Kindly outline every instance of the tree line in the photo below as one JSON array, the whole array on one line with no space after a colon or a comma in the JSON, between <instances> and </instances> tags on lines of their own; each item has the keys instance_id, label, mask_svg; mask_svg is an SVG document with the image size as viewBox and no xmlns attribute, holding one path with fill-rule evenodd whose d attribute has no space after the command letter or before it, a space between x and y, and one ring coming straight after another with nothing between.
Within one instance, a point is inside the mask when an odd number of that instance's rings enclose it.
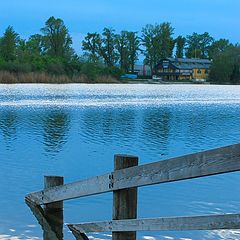
<instances>
[{"instance_id":1,"label":"tree line","mask_svg":"<svg viewBox=\"0 0 240 240\"><path fill-rule=\"evenodd\" d=\"M95 32L87 33L82 42L82 54L78 55L72 47L72 39L67 28L62 19L51 17L44 23L46 24L40 30L41 34L35 34L26 39L20 38L19 34L14 31L13 27L9 26L0 39L0 70L3 70L16 73L43 72L54 75L67 75L71 80L79 76L86 76L89 81L95 81L98 76L111 76L116 79L123 73L134 72L134 67L140 56L144 56L144 64L149 65L152 71L162 58L173 57L181 58L185 57L190 58L198 58L211 59L213 62L210 72L209 80L216 82L220 82L240 83L240 48L239 44L232 44L228 39L220 39L216 40L207 32L200 34L195 32L191 35L174 37L174 29L169 21L158 24L149 24L143 27L140 32L128 31L122 31L118 33L112 28L104 28L101 33Z\"/></svg>"}]
</instances>

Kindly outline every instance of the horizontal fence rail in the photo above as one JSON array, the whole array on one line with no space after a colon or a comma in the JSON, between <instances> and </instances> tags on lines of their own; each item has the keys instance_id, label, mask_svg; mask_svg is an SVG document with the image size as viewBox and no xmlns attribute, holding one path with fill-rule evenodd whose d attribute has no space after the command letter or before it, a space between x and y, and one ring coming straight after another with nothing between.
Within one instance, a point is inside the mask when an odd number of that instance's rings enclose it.
<instances>
[{"instance_id":1,"label":"horizontal fence rail","mask_svg":"<svg viewBox=\"0 0 240 240\"><path fill-rule=\"evenodd\" d=\"M222 215L207 215L203 216L183 217L154 218L152 219L139 219L117 220L90 223L74 224L69 224L68 226L70 230L76 234L88 233L101 232L109 232L114 231L118 232L133 231L174 231L197 230L208 230L231 229L240 229L240 214L226 214Z\"/></svg>"},{"instance_id":2,"label":"horizontal fence rail","mask_svg":"<svg viewBox=\"0 0 240 240\"><path fill-rule=\"evenodd\" d=\"M114 164L114 171L106 174L88 179L67 184L63 184L63 177L57 176L47 176L44 180L44 190L28 194L25 198L27 204L44 230L44 240L63 240L63 201L76 198L109 192L113 192L113 216L111 221L107 221L75 224L67 225L77 240L89 240L85 233L96 232L112 232L112 240L136 240L136 231L164 231L209 230L232 229L240 229L240 213L215 215L172 217L166 217L146 219L137 219L137 191L138 187L202 177L231 172L240 171L240 144L233 145L165 160L138 166L138 157L125 155L115 155Z\"/></svg>"},{"instance_id":3,"label":"horizontal fence rail","mask_svg":"<svg viewBox=\"0 0 240 240\"><path fill-rule=\"evenodd\" d=\"M160 161L148 164L128 168L108 173L101 176L95 177L85 180L50 188L27 195L26 198L38 205L45 204L82 197L86 196L99 194L128 188L137 187L170 182L195 178L230 172L239 171L240 169L240 144L237 144L229 146L215 149L202 152Z\"/></svg>"}]
</instances>

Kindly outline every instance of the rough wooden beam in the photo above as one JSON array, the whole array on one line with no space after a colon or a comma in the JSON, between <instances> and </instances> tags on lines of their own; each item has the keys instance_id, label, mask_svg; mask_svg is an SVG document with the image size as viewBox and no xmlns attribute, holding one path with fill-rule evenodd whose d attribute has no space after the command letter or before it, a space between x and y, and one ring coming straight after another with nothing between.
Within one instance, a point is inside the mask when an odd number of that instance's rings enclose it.
<instances>
[{"instance_id":1,"label":"rough wooden beam","mask_svg":"<svg viewBox=\"0 0 240 240\"><path fill-rule=\"evenodd\" d=\"M38 222L41 226L43 231L48 233L51 240L60 240L58 233L56 233L54 228L50 224L46 216L42 207L38 205L37 205L29 199L24 200L32 212L33 214L36 218Z\"/></svg>"},{"instance_id":2,"label":"rough wooden beam","mask_svg":"<svg viewBox=\"0 0 240 240\"><path fill-rule=\"evenodd\" d=\"M150 219L140 219L122 220L118 220L98 222L78 224L71 224L67 226L76 234L95 232L111 232L115 231L119 232L132 231L174 231L197 230L208 230L231 229L240 229L240 214L226 214L222 215L208 215L204 216L182 217L156 218Z\"/></svg>"},{"instance_id":3,"label":"rough wooden beam","mask_svg":"<svg viewBox=\"0 0 240 240\"><path fill-rule=\"evenodd\" d=\"M207 151L174 158L149 164L129 168L120 170L100 176L85 180L57 187L51 188L38 192L29 194L29 195L25 197L30 199L37 204L43 204L97 194L129 188L169 182L214 175L217 174L232 172L240 170L240 144L238 144L229 146Z\"/></svg>"},{"instance_id":4,"label":"rough wooden beam","mask_svg":"<svg viewBox=\"0 0 240 240\"><path fill-rule=\"evenodd\" d=\"M76 239L77 240L89 240L89 238L85 234L78 231L74 231L76 230L70 227L72 226L68 226L72 233Z\"/></svg>"},{"instance_id":5,"label":"rough wooden beam","mask_svg":"<svg viewBox=\"0 0 240 240\"><path fill-rule=\"evenodd\" d=\"M111 183L110 176L113 174L111 173L100 176L96 177L95 177L85 180L83 180L61 186L51 188L37 192L31 193L26 196L26 199L30 199L37 204L45 204L59 201L64 200L72 199L85 196L94 195L106 192L108 192L112 191L110 184Z\"/></svg>"},{"instance_id":6,"label":"rough wooden beam","mask_svg":"<svg viewBox=\"0 0 240 240\"><path fill-rule=\"evenodd\" d=\"M113 176L114 180L114 189L121 189L129 187L137 187L182 180L183 180L201 177L219 174L237 171L240 171L240 144L238 144L229 146L206 151L174 158L167 160L152 163L130 168L114 172Z\"/></svg>"},{"instance_id":7,"label":"rough wooden beam","mask_svg":"<svg viewBox=\"0 0 240 240\"><path fill-rule=\"evenodd\" d=\"M122 189L117 191L113 191L113 220L130 219L136 219L137 217L137 188L128 188L126 189ZM138 165L138 157L126 155L115 155L114 160L114 169L115 171L119 170L124 169ZM136 231L131 231L133 232L113 232L112 235L112 240L136 240Z\"/></svg>"},{"instance_id":8,"label":"rough wooden beam","mask_svg":"<svg viewBox=\"0 0 240 240\"><path fill-rule=\"evenodd\" d=\"M57 201L59 202L50 203L45 205L44 208L44 212L50 225L54 231L55 232L56 232L59 238L59 240L63 240L63 225L64 221L63 212L63 201ZM44 189L46 190L49 188L57 186L62 186L64 183L64 177L60 176L45 176L44 179ZM52 236L50 235L48 231L44 231L43 234L43 239L46 240L52 240Z\"/></svg>"}]
</instances>

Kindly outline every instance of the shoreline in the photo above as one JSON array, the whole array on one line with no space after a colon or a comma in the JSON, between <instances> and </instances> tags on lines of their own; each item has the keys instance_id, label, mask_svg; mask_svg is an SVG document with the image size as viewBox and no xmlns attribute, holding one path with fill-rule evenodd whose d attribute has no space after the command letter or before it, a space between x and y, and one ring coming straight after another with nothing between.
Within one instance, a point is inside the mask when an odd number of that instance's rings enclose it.
<instances>
[{"instance_id":1,"label":"shoreline","mask_svg":"<svg viewBox=\"0 0 240 240\"><path fill-rule=\"evenodd\" d=\"M188 84L197 85L240 85L239 83L221 82L202 82L182 81L178 81L178 82L154 80L149 78L127 79L119 79L116 77L109 75L97 75L92 78L85 75L72 76L64 75L55 75L44 72L17 73L10 72L6 71L0 71L0 84L136 84L167 85L190 85Z\"/></svg>"},{"instance_id":2,"label":"shoreline","mask_svg":"<svg viewBox=\"0 0 240 240\"><path fill-rule=\"evenodd\" d=\"M203 84L199 83L183 82L173 82L157 83L139 82L134 82L128 81L130 82L124 82L117 81L113 82L60 82L62 83L57 82L53 83L55 82L48 83L50 82L22 82L6 83L0 82L0 85L25 85L36 84L43 85L41 84L48 85L67 85L76 84L95 85L112 85L110 84L117 85L128 85L126 84L135 85L177 85L207 85L218 86L216 85L223 86L221 85L230 86L239 86L240 84L224 83L210 83L208 82Z\"/></svg>"}]
</instances>

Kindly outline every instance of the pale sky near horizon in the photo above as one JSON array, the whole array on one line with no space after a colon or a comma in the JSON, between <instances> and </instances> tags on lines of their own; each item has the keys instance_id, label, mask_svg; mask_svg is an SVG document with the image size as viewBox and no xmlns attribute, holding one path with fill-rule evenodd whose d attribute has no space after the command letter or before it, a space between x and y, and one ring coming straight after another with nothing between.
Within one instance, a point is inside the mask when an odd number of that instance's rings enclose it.
<instances>
[{"instance_id":1,"label":"pale sky near horizon","mask_svg":"<svg viewBox=\"0 0 240 240\"><path fill-rule=\"evenodd\" d=\"M81 42L84 35L88 32L99 32L105 27L112 27L118 31L123 30L141 31L141 28L148 23L160 23L164 21L171 22L175 30L175 36L180 35L187 35L195 32L202 33L207 31L215 38L226 38L235 43L240 42L240 0L150 0L146 1L142 0L90 0L86 1L80 0L43 0L39 1L29 0L0 0L0 36L8 25L12 25L22 38L26 38L32 34L39 33L39 29L43 26L45 21L51 16L62 18L69 29L74 41L73 47L79 52L81 47Z\"/></svg>"}]
</instances>

